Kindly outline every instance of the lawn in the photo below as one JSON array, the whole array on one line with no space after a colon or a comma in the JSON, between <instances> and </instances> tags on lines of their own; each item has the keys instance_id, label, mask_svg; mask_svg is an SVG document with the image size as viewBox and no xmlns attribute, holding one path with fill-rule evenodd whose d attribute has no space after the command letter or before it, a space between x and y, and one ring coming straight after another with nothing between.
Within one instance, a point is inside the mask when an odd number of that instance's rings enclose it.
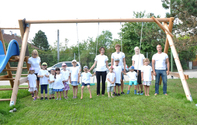
<instances>
[{"instance_id":1,"label":"lawn","mask_svg":"<svg viewBox=\"0 0 197 125\"><path fill-rule=\"evenodd\" d=\"M193 102L187 101L180 80L168 80L168 96L162 95L162 85L160 88L160 93L158 96L154 96L154 82L150 89L151 97L142 96L133 94L133 86L131 89L131 93L129 94L121 95L120 97L110 98L107 97L107 93L103 98L102 96L96 97L96 86L90 86L93 94L93 98L89 100L89 94L87 88L84 91L84 97L82 101L80 98L80 90L78 93L78 99L72 99L72 90L69 91L69 99L65 100L65 99L56 101L56 100L42 100L33 101L29 93L25 90L19 90L19 93L17 103L15 107L17 108L17 112L13 113L9 113L9 102L0 102L0 124L66 124L89 124L93 125L98 124L124 124L122 125L129 124L197 124L197 108L195 105L197 102L197 79L193 78L188 80L189 87L194 101ZM0 92L0 98L6 98L11 96L11 92L7 91L8 92ZM127 86L126 84L123 91L126 92Z\"/></svg>"}]
</instances>

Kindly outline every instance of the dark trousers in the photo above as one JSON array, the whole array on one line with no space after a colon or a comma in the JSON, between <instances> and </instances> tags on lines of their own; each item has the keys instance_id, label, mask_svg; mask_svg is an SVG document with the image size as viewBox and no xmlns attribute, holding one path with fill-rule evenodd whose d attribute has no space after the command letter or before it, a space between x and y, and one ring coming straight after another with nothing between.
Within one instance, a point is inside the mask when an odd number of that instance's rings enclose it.
<instances>
[{"instance_id":1,"label":"dark trousers","mask_svg":"<svg viewBox=\"0 0 197 125\"><path fill-rule=\"evenodd\" d=\"M102 94L105 94L105 87L106 75L107 75L106 71L96 71L97 85L97 95L100 95L100 76L102 76Z\"/></svg>"},{"instance_id":2,"label":"dark trousers","mask_svg":"<svg viewBox=\"0 0 197 125\"><path fill-rule=\"evenodd\" d=\"M41 85L41 94L43 94L43 89L45 92L46 95L47 93L47 86L49 85Z\"/></svg>"}]
</instances>

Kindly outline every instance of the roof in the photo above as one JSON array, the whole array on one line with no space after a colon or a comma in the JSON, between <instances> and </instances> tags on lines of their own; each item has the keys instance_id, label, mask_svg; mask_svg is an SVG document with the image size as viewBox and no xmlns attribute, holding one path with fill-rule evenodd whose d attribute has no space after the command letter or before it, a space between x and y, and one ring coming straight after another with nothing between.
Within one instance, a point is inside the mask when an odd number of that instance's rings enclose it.
<instances>
[{"instance_id":1,"label":"roof","mask_svg":"<svg viewBox=\"0 0 197 125\"><path fill-rule=\"evenodd\" d=\"M8 43L13 39L15 39L18 43L20 47L22 43L21 37L17 36L13 34L12 35L8 34L5 34L4 32L3 37L5 42ZM30 45L32 48L39 49L39 48L29 43L27 44Z\"/></svg>"}]
</instances>

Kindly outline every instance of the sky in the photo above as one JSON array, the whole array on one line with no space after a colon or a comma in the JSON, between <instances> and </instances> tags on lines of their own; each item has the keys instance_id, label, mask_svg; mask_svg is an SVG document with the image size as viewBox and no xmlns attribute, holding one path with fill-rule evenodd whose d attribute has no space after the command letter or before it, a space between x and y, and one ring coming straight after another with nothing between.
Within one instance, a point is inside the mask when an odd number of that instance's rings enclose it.
<instances>
[{"instance_id":1,"label":"sky","mask_svg":"<svg viewBox=\"0 0 197 125\"><path fill-rule=\"evenodd\" d=\"M163 18L165 17L165 13L170 10L165 10L162 6L161 0L4 0L1 4L1 10L0 27L19 27L18 23L18 19L22 19L26 18L26 20L54 20L77 19L102 19L125 18L133 18L133 11L138 12L142 11L146 11L146 13L154 13L155 15L159 15ZM28 40L30 41L34 38L36 33L41 30L45 33L48 39L49 44L53 46L55 41L57 40L57 31L59 28L59 41L64 45L65 38L69 39L68 46L77 45L77 29L76 24L72 23L68 23L66 24L31 24L30 32ZM89 37L93 37L94 40L103 30L109 30L113 35L113 39L118 39L121 26L120 23L100 23L98 27L98 23L78 23L78 36L79 42L81 42ZM12 33L17 33L17 35L20 35L20 31L14 30L13 29ZM5 33L10 34L10 30L6 30Z\"/></svg>"}]
</instances>

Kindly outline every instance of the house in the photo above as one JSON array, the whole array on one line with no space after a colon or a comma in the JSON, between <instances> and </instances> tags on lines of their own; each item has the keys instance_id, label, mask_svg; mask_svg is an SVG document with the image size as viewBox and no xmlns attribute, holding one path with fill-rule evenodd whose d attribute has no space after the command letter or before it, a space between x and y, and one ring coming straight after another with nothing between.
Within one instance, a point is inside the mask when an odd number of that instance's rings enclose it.
<instances>
[{"instance_id":1,"label":"house","mask_svg":"<svg viewBox=\"0 0 197 125\"><path fill-rule=\"evenodd\" d=\"M8 43L13 39L15 39L18 43L20 47L22 43L21 37L16 35L17 34L7 34L3 33L4 42L7 43ZM35 49L39 49L39 48L29 43L27 44L29 45L33 48Z\"/></svg>"}]
</instances>

